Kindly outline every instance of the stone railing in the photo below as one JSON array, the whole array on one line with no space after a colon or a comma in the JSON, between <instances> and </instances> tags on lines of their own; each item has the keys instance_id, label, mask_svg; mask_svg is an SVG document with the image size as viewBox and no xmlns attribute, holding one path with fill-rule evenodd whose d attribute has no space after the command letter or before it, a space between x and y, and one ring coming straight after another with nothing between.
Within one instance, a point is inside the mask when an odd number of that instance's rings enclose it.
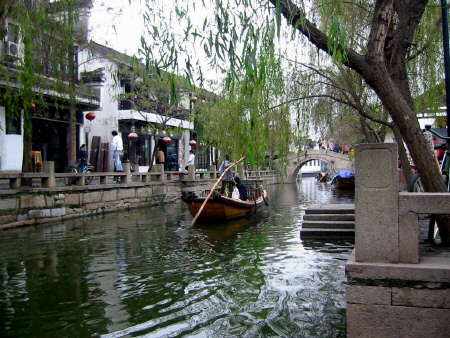
<instances>
[{"instance_id":1,"label":"stone railing","mask_svg":"<svg viewBox=\"0 0 450 338\"><path fill-rule=\"evenodd\" d=\"M252 178L272 177L277 175L276 171L274 170L262 170L258 171L245 171L244 173L246 177L251 179Z\"/></svg>"},{"instance_id":2,"label":"stone railing","mask_svg":"<svg viewBox=\"0 0 450 338\"><path fill-rule=\"evenodd\" d=\"M418 218L422 214L450 214L450 193L415 193L399 192L399 185L397 165L397 144L364 144L356 147L355 249L346 266L347 283L347 337L448 337L450 329L450 252L443 254L421 253L419 241L420 230Z\"/></svg>"},{"instance_id":3,"label":"stone railing","mask_svg":"<svg viewBox=\"0 0 450 338\"><path fill-rule=\"evenodd\" d=\"M186 171L165 171L162 165L154 165L151 172L139 173L131 172L128 165L124 164L125 172L103 172L81 173L54 173L54 162L44 162L43 171L30 173L28 172L21 173L17 172L0 172L0 181L3 181L3 185L0 184L0 191L10 190L9 192L22 190L26 191L31 188L38 189L44 188L79 187L88 186L92 188L96 186L111 185L125 185L138 183L163 182L192 181L217 179L220 175L213 165L209 171L197 170L192 166ZM276 172L272 170L266 170L262 171L245 171L244 176L249 179L268 178L277 176Z\"/></svg>"},{"instance_id":4,"label":"stone railing","mask_svg":"<svg viewBox=\"0 0 450 338\"><path fill-rule=\"evenodd\" d=\"M213 167L211 171L197 171L191 166L187 172L164 171L162 165L155 165L151 172L141 173L131 173L125 165L125 172L73 174L69 173L54 173L53 166L47 162L44 166L45 173L0 173L0 230L14 227L64 221L73 218L154 205L170 203L180 198L183 192L192 192L199 194L211 188L219 174ZM277 176L269 176L259 177L261 173L250 176L258 177L257 180L269 184L278 183Z\"/></svg>"}]
</instances>

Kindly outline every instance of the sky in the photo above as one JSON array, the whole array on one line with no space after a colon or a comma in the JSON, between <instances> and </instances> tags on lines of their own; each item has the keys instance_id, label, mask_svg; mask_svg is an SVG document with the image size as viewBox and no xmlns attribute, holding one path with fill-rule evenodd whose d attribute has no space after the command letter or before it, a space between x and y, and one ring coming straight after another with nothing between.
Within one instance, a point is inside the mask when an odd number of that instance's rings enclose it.
<instances>
[{"instance_id":1,"label":"sky","mask_svg":"<svg viewBox=\"0 0 450 338\"><path fill-rule=\"evenodd\" d=\"M144 31L143 22L141 1L133 1L130 5L127 0L94 0L94 6L91 11L90 24L90 38L96 42L107 46L124 53L131 55L137 53L140 43L140 38Z\"/></svg>"},{"instance_id":2,"label":"sky","mask_svg":"<svg viewBox=\"0 0 450 338\"><path fill-rule=\"evenodd\" d=\"M132 55L138 52L140 45L141 36L145 34L143 14L145 13L145 0L94 0L94 6L91 11L90 22L90 38L96 42L105 45L125 54ZM221 80L225 76L216 69L209 67L209 61L204 54L202 45L198 45L198 48L194 48L190 50L194 57L197 57L200 62L204 76L208 80ZM190 12L189 16L193 24L198 27L202 27L204 18L212 15L210 10L201 6L197 6L195 12ZM160 6L165 9L166 15L175 8L178 0L159 0ZM304 49L295 48L283 53L291 58L297 58L299 50L301 54ZM174 24L173 31L178 34L183 35L183 27ZM208 83L202 84L209 89L220 88L220 85ZM283 40L278 46L286 46L290 44Z\"/></svg>"},{"instance_id":3,"label":"sky","mask_svg":"<svg viewBox=\"0 0 450 338\"><path fill-rule=\"evenodd\" d=\"M90 38L96 42L102 44L129 55L136 54L141 44L141 36L145 35L145 31L143 15L146 11L145 4L145 0L111 0L94 0L94 6L91 11L90 21ZM202 71L206 72L208 80L213 80L221 76L214 71L208 68L208 60L202 55L202 51L199 55L194 51L194 55L199 58L202 65ZM204 16L209 14L207 9L201 8L197 8L195 12L190 16L193 24L202 26ZM161 0L161 6L166 11L165 15L169 15L175 8L177 0ZM170 29L177 34L184 35L184 26L175 26ZM202 46L197 49L203 51Z\"/></svg>"}]
</instances>

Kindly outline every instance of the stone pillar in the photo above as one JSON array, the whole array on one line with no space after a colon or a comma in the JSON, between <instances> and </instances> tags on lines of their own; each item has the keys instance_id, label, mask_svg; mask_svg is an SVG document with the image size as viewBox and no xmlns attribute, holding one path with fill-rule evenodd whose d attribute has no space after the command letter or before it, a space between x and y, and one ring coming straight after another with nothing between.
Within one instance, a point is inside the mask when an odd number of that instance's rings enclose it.
<instances>
[{"instance_id":1,"label":"stone pillar","mask_svg":"<svg viewBox=\"0 0 450 338\"><path fill-rule=\"evenodd\" d=\"M193 165L189 165L188 168L188 175L187 179L190 180L195 180L195 166Z\"/></svg>"},{"instance_id":2,"label":"stone pillar","mask_svg":"<svg viewBox=\"0 0 450 338\"><path fill-rule=\"evenodd\" d=\"M215 179L217 176L217 170L215 165L211 165L209 169L210 173L210 177L211 179Z\"/></svg>"},{"instance_id":3,"label":"stone pillar","mask_svg":"<svg viewBox=\"0 0 450 338\"><path fill-rule=\"evenodd\" d=\"M129 162L124 162L126 163L122 163L122 166L125 173L130 173L131 171L131 163Z\"/></svg>"},{"instance_id":4,"label":"stone pillar","mask_svg":"<svg viewBox=\"0 0 450 338\"><path fill-rule=\"evenodd\" d=\"M123 169L126 174L126 176L121 176L121 183L125 183L126 184L131 182L131 163L129 162L125 162L127 163L122 163Z\"/></svg>"},{"instance_id":5,"label":"stone pillar","mask_svg":"<svg viewBox=\"0 0 450 338\"><path fill-rule=\"evenodd\" d=\"M18 173L17 177L11 178L9 179L9 183L10 189L20 189L21 187L21 178Z\"/></svg>"},{"instance_id":6,"label":"stone pillar","mask_svg":"<svg viewBox=\"0 0 450 338\"><path fill-rule=\"evenodd\" d=\"M165 181L164 164L154 164L151 170L151 172L153 172L160 173L160 177L159 181Z\"/></svg>"},{"instance_id":7,"label":"stone pillar","mask_svg":"<svg viewBox=\"0 0 450 338\"><path fill-rule=\"evenodd\" d=\"M356 146L356 153L355 164L356 168L355 215L355 262L388 262L395 263L399 262L398 205L399 186L397 168L397 144L379 143L381 144L364 144Z\"/></svg>"},{"instance_id":8,"label":"stone pillar","mask_svg":"<svg viewBox=\"0 0 450 338\"><path fill-rule=\"evenodd\" d=\"M56 186L55 173L55 169L54 162L52 161L44 161L43 164L43 172L48 174L49 175L48 178L43 179L43 186L47 188Z\"/></svg>"}]
</instances>

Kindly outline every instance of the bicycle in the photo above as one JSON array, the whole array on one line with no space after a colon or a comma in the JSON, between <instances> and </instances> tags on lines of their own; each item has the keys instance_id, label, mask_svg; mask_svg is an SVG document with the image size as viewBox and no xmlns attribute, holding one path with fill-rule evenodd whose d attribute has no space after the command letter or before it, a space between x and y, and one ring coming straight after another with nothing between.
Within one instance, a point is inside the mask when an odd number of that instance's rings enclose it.
<instances>
[{"instance_id":1,"label":"bicycle","mask_svg":"<svg viewBox=\"0 0 450 338\"><path fill-rule=\"evenodd\" d=\"M70 172L75 174L82 173L82 174L91 173L94 171L94 165L93 167L90 163L86 163L86 164L83 169L84 170L80 170L80 163L78 162L70 166L71 171ZM88 185L91 183L94 177L92 176L86 176L85 179L85 184ZM68 182L71 183L73 183L73 179L72 182Z\"/></svg>"},{"instance_id":2,"label":"bicycle","mask_svg":"<svg viewBox=\"0 0 450 338\"><path fill-rule=\"evenodd\" d=\"M433 130L431 130L431 126L426 126L425 128L434 135L446 141L438 145L434 145L434 149L441 149L445 150L442 160L440 161L439 168L442 176L447 186L447 191L450 191L450 182L449 178L450 164L450 152L449 147L450 141L450 137L444 136ZM428 236L428 242L435 243L440 240L439 233L436 221L435 215L431 215L429 223ZM424 192L423 184L422 184L419 173L416 173L413 177L408 187L408 192Z\"/></svg>"}]
</instances>

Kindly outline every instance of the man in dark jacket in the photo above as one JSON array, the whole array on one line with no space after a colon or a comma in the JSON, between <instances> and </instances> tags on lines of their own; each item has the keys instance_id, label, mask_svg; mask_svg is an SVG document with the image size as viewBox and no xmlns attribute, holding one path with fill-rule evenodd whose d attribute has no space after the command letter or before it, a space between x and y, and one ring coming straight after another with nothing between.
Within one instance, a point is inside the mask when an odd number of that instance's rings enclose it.
<instances>
[{"instance_id":1,"label":"man in dark jacket","mask_svg":"<svg viewBox=\"0 0 450 338\"><path fill-rule=\"evenodd\" d=\"M247 188L244 186L246 185L241 184L240 180L238 176L237 175L234 179L235 185L239 192L239 199L243 201L245 201L248 199Z\"/></svg>"}]
</instances>

